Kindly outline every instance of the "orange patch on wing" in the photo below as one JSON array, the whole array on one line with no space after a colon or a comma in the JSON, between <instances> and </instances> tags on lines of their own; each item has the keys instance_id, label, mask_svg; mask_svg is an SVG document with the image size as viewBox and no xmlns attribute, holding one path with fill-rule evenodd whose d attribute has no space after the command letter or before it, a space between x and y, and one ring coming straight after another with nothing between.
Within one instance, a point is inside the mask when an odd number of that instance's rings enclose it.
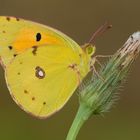
<instances>
[{"instance_id":1,"label":"orange patch on wing","mask_svg":"<svg viewBox=\"0 0 140 140\"><path fill-rule=\"evenodd\" d=\"M26 49L30 48L34 46L43 45L52 45L50 44L57 45L65 45L63 40L62 40L58 37L54 36L53 34L48 32L49 33L38 32L38 30L34 31L36 30L32 30L28 28L21 30L18 34L14 42L13 43L13 48L18 52L22 52ZM41 38L38 42L36 38L37 33L40 33L41 34Z\"/></svg>"}]
</instances>

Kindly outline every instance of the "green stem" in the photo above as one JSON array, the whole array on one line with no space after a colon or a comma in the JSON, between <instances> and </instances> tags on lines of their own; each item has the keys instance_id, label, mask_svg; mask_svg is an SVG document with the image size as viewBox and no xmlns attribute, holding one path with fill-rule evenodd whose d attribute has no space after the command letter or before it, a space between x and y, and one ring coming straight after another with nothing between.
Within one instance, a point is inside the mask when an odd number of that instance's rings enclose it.
<instances>
[{"instance_id":1,"label":"green stem","mask_svg":"<svg viewBox=\"0 0 140 140\"><path fill-rule=\"evenodd\" d=\"M76 138L80 129L86 120L88 119L92 112L92 110L86 106L84 105L86 104L81 103L80 105L77 113L70 129L67 136L66 140L76 140Z\"/></svg>"}]
</instances>

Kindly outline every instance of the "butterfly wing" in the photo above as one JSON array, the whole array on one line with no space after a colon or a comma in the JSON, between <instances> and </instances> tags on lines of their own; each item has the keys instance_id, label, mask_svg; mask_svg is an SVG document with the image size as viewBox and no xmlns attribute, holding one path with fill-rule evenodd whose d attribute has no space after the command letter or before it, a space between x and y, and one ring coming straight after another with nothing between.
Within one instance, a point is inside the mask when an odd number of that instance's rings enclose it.
<instances>
[{"instance_id":1,"label":"butterfly wing","mask_svg":"<svg viewBox=\"0 0 140 140\"><path fill-rule=\"evenodd\" d=\"M62 108L67 101L73 93L80 82L87 73L88 71L88 64L83 61L84 59L76 52L72 49L68 47L62 46L47 45L47 46L38 47L37 49L32 48L19 55L17 55L15 59L7 66L6 71L6 80L11 94L13 98L20 107L27 112L37 117L41 118L45 118Z\"/></svg>"},{"instance_id":2,"label":"butterfly wing","mask_svg":"<svg viewBox=\"0 0 140 140\"><path fill-rule=\"evenodd\" d=\"M79 51L79 45L76 43L71 39L70 38L59 31L47 26L43 25L30 21L13 17L10 17L0 16L0 51L1 63L6 67L13 58L18 54L23 52L27 49L35 46L50 45L59 45L63 46L72 47L75 51Z\"/></svg>"}]
</instances>

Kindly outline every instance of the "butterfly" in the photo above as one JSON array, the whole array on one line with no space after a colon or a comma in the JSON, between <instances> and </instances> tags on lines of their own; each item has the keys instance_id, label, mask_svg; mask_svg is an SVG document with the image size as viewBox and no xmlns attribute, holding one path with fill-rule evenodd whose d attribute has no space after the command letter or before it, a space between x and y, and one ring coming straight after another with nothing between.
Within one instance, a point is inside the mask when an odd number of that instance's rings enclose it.
<instances>
[{"instance_id":1,"label":"butterfly","mask_svg":"<svg viewBox=\"0 0 140 140\"><path fill-rule=\"evenodd\" d=\"M0 63L4 69L6 82L12 98L17 104L22 109L26 112L38 118L46 118L51 115L60 110L65 104L72 95L80 83L90 70L92 58L95 52L95 46L90 43L87 44L82 47L69 37L61 32L53 28L34 22L18 18L12 17L0 16Z\"/></svg>"}]
</instances>

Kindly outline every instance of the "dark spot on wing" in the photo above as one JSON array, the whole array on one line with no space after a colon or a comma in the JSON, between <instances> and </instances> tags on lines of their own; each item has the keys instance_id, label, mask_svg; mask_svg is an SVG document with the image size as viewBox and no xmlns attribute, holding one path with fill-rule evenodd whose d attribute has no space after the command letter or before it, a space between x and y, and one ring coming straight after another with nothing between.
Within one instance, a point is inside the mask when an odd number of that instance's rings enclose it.
<instances>
[{"instance_id":1,"label":"dark spot on wing","mask_svg":"<svg viewBox=\"0 0 140 140\"><path fill-rule=\"evenodd\" d=\"M6 33L7 32L3 30L2 33Z\"/></svg>"},{"instance_id":2,"label":"dark spot on wing","mask_svg":"<svg viewBox=\"0 0 140 140\"><path fill-rule=\"evenodd\" d=\"M20 72L16 73L19 75L20 75Z\"/></svg>"},{"instance_id":3,"label":"dark spot on wing","mask_svg":"<svg viewBox=\"0 0 140 140\"><path fill-rule=\"evenodd\" d=\"M36 46L31 47L33 48L33 52L32 50L33 55L34 55L38 54L35 52L37 52L37 48L39 47Z\"/></svg>"},{"instance_id":4,"label":"dark spot on wing","mask_svg":"<svg viewBox=\"0 0 140 140\"><path fill-rule=\"evenodd\" d=\"M21 19L17 18L15 19L18 21Z\"/></svg>"},{"instance_id":5,"label":"dark spot on wing","mask_svg":"<svg viewBox=\"0 0 140 140\"><path fill-rule=\"evenodd\" d=\"M74 69L77 67L77 64L75 63L70 65L67 67Z\"/></svg>"},{"instance_id":6,"label":"dark spot on wing","mask_svg":"<svg viewBox=\"0 0 140 140\"><path fill-rule=\"evenodd\" d=\"M35 97L32 97L32 101L36 100L35 99Z\"/></svg>"},{"instance_id":7,"label":"dark spot on wing","mask_svg":"<svg viewBox=\"0 0 140 140\"><path fill-rule=\"evenodd\" d=\"M13 48L12 46L8 46L8 47L11 51Z\"/></svg>"},{"instance_id":8,"label":"dark spot on wing","mask_svg":"<svg viewBox=\"0 0 140 140\"><path fill-rule=\"evenodd\" d=\"M12 55L15 57L18 55L16 54Z\"/></svg>"},{"instance_id":9,"label":"dark spot on wing","mask_svg":"<svg viewBox=\"0 0 140 140\"><path fill-rule=\"evenodd\" d=\"M26 90L23 91L25 92L23 93L28 94L28 91Z\"/></svg>"},{"instance_id":10,"label":"dark spot on wing","mask_svg":"<svg viewBox=\"0 0 140 140\"><path fill-rule=\"evenodd\" d=\"M46 105L46 102L43 102L43 105Z\"/></svg>"},{"instance_id":11,"label":"dark spot on wing","mask_svg":"<svg viewBox=\"0 0 140 140\"><path fill-rule=\"evenodd\" d=\"M44 70L39 66L38 65L35 69L35 76L40 79L43 79L45 76L46 75Z\"/></svg>"},{"instance_id":12,"label":"dark spot on wing","mask_svg":"<svg viewBox=\"0 0 140 140\"><path fill-rule=\"evenodd\" d=\"M19 62L19 64L24 64L21 62Z\"/></svg>"},{"instance_id":13,"label":"dark spot on wing","mask_svg":"<svg viewBox=\"0 0 140 140\"><path fill-rule=\"evenodd\" d=\"M38 33L36 35L36 41L40 41L41 39L41 35L42 34Z\"/></svg>"},{"instance_id":14,"label":"dark spot on wing","mask_svg":"<svg viewBox=\"0 0 140 140\"><path fill-rule=\"evenodd\" d=\"M6 20L9 21L10 21L10 17L6 17Z\"/></svg>"}]
</instances>

